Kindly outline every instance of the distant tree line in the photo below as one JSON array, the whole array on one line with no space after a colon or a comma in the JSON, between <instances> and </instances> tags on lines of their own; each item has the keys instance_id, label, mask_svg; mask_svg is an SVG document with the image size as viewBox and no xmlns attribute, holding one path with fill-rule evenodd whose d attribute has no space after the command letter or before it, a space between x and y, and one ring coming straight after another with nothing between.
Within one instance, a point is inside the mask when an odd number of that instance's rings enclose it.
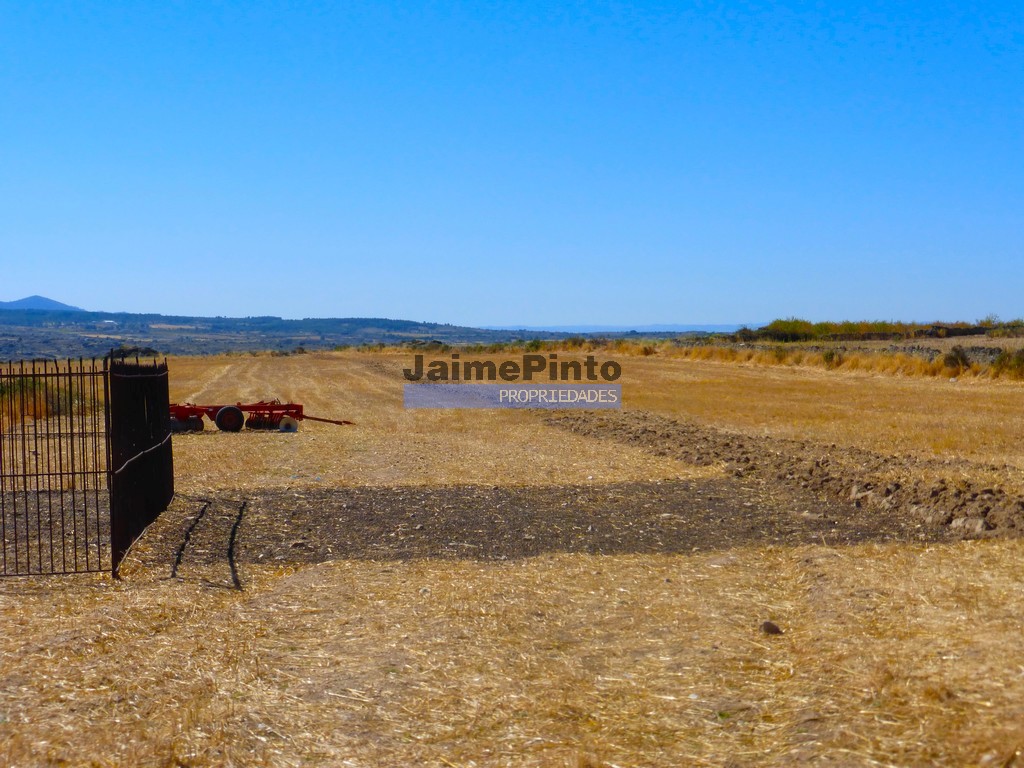
<instances>
[{"instance_id":1,"label":"distant tree line","mask_svg":"<svg viewBox=\"0 0 1024 768\"><path fill-rule=\"evenodd\" d=\"M909 323L889 321L869 321L813 322L797 318L778 319L758 329L742 328L733 335L734 340L742 342L761 341L794 342L807 341L854 341L877 340L903 340L921 338L938 338L987 335L992 336L1024 336L1024 319L1017 319L1007 322L1000 321L997 317L991 316L975 323L960 322L946 323Z\"/></svg>"}]
</instances>

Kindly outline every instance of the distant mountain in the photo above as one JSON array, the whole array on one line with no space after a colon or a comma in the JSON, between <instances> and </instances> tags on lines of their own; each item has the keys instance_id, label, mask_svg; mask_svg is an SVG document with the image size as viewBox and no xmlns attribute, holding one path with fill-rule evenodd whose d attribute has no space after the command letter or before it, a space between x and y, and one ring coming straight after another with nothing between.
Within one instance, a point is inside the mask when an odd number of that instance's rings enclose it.
<instances>
[{"instance_id":1,"label":"distant mountain","mask_svg":"<svg viewBox=\"0 0 1024 768\"><path fill-rule=\"evenodd\" d=\"M81 308L69 305L38 295L34 295L29 297L14 301L8 302L0 302L0 310L38 310L61 311L75 311L77 312L86 311Z\"/></svg>"}]
</instances>

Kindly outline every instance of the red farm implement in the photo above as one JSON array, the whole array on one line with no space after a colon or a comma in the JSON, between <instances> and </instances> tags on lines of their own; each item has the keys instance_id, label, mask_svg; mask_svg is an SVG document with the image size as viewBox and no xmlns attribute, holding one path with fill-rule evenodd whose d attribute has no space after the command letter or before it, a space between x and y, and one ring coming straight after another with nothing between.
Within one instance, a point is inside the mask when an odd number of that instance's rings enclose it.
<instances>
[{"instance_id":1,"label":"red farm implement","mask_svg":"<svg viewBox=\"0 0 1024 768\"><path fill-rule=\"evenodd\" d=\"M204 416L214 422L221 431L238 432L245 428L257 430L273 430L285 432L296 432L300 421L308 420L341 425L353 424L346 420L334 420L306 415L301 404L275 401L248 404L238 403L231 405L199 405L188 403L170 405L170 428L172 432L200 431L204 429Z\"/></svg>"}]
</instances>

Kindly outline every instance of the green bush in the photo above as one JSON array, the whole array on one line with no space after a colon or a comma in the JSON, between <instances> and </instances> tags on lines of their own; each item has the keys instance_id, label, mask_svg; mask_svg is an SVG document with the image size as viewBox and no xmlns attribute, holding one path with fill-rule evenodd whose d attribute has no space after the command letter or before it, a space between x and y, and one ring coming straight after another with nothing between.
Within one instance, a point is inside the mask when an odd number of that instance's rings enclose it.
<instances>
[{"instance_id":1,"label":"green bush","mask_svg":"<svg viewBox=\"0 0 1024 768\"><path fill-rule=\"evenodd\" d=\"M843 356L838 350L828 349L821 354L826 368L829 369L833 369L839 367L843 361Z\"/></svg>"}]
</instances>

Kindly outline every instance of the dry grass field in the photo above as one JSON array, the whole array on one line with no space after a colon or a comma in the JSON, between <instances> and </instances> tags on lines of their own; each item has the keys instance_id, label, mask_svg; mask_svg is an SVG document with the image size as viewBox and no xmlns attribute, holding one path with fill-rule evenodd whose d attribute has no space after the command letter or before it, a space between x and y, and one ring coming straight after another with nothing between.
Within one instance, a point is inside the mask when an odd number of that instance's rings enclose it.
<instances>
[{"instance_id":1,"label":"dry grass field","mask_svg":"<svg viewBox=\"0 0 1024 768\"><path fill-rule=\"evenodd\" d=\"M655 357L630 358L628 370L632 382L623 397L630 407L699 421L746 432L849 445L878 451L995 463L1008 462L1024 470L1024 406L1024 383L965 378L957 380L881 375L868 372L844 372L794 366L768 366L698 363L672 365Z\"/></svg>"},{"instance_id":2,"label":"dry grass field","mask_svg":"<svg viewBox=\"0 0 1024 768\"><path fill-rule=\"evenodd\" d=\"M243 355L170 360L172 401L229 402L275 398L303 402L309 415L353 420L354 427L305 422L296 434L206 432L174 436L177 499L132 550L121 581L91 576L0 580L0 763L15 766L571 766L1010 766L1024 763L1024 542L1014 537L961 540L898 518L903 511L869 512L841 499L818 500L800 489L730 473L725 462L687 463L652 445L577 433L533 411L407 411L402 408L404 354L344 352L280 357ZM655 356L622 358L625 415L648 413L785 446L792 440L912 458L999 478L1011 490L1024 487L1023 384L979 379L959 381L689 361Z\"/></svg>"}]
</instances>

